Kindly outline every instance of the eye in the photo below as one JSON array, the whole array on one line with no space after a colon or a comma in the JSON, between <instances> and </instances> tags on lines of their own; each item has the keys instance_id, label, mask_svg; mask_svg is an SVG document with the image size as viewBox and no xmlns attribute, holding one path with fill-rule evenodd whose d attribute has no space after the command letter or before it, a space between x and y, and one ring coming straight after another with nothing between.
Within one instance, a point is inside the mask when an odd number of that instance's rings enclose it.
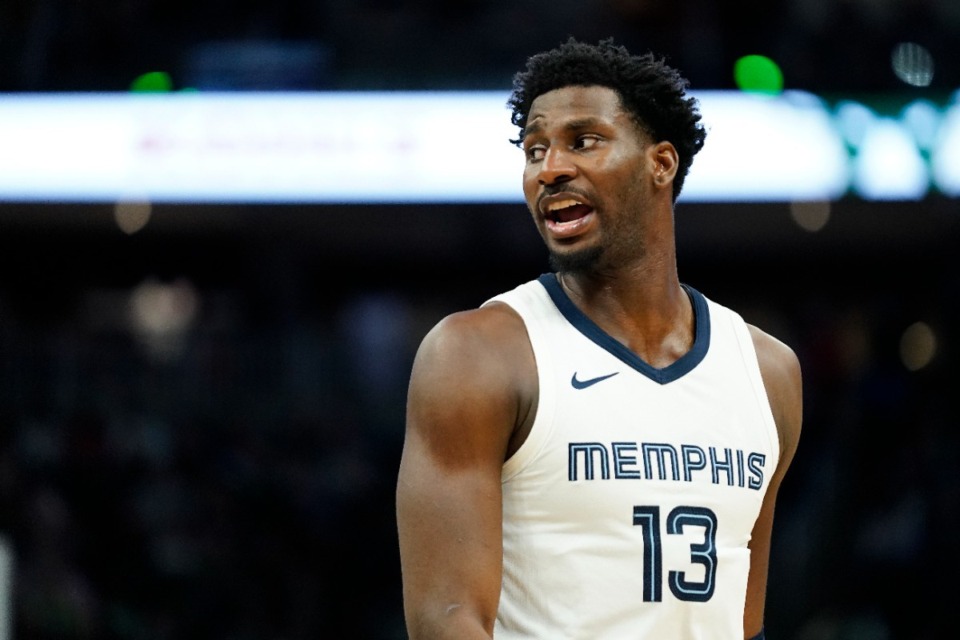
<instances>
[{"instance_id":1,"label":"eye","mask_svg":"<svg viewBox=\"0 0 960 640\"><path fill-rule=\"evenodd\" d=\"M574 149L581 150L589 149L594 146L599 142L600 138L592 134L587 135L582 135L577 137L573 146Z\"/></svg>"},{"instance_id":2,"label":"eye","mask_svg":"<svg viewBox=\"0 0 960 640\"><path fill-rule=\"evenodd\" d=\"M532 161L541 160L544 156L547 148L541 144L532 144L524 150L528 161Z\"/></svg>"}]
</instances>

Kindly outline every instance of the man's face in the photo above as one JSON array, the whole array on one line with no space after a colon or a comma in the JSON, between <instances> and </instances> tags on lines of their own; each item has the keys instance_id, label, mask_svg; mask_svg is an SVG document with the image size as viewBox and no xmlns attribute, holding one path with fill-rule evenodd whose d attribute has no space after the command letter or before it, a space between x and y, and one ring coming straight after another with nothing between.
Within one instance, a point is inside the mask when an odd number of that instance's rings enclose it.
<instances>
[{"instance_id":1,"label":"man's face","mask_svg":"<svg viewBox=\"0 0 960 640\"><path fill-rule=\"evenodd\" d=\"M641 220L649 195L644 175L649 164L646 151L650 148L647 137L622 105L618 94L610 88L598 86L569 86L542 94L533 101L528 117L523 144L526 160L523 181L525 199L549 251L555 268L564 271L579 271L612 265L643 252Z\"/></svg>"}]
</instances>

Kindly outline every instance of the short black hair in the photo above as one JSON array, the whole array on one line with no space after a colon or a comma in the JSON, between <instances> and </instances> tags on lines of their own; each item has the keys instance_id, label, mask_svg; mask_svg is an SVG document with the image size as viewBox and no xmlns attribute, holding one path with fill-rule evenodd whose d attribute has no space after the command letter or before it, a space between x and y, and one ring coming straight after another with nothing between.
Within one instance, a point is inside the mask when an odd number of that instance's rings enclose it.
<instances>
[{"instance_id":1,"label":"short black hair","mask_svg":"<svg viewBox=\"0 0 960 640\"><path fill-rule=\"evenodd\" d=\"M634 56L625 47L615 45L612 38L593 44L580 42L572 37L558 47L529 57L525 68L514 76L512 93L506 105L512 109L511 122L520 128L519 138L510 141L521 146L532 102L539 96L550 91L569 86L603 86L613 89L641 128L648 132L656 141L667 141L673 144L679 155L679 166L673 185L673 200L678 197L694 156L704 145L706 131L701 123L698 100L685 94L690 83L677 71L651 52Z\"/></svg>"}]
</instances>

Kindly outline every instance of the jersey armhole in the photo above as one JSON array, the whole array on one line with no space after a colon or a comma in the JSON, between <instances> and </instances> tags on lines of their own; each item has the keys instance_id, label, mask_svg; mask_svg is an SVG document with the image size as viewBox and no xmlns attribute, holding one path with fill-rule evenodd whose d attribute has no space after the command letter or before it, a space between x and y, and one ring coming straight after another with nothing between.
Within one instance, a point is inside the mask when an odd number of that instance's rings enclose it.
<instances>
[{"instance_id":1,"label":"jersey armhole","mask_svg":"<svg viewBox=\"0 0 960 640\"><path fill-rule=\"evenodd\" d=\"M762 415L767 428L767 436L770 441L771 450L775 456L773 467L775 470L779 465L781 451L780 438L767 391L763 381L758 358L751 334L745 322L740 315L730 310L731 316L730 320L734 324L735 334L739 343L740 351L757 403L758 409Z\"/></svg>"},{"instance_id":2,"label":"jersey armhole","mask_svg":"<svg viewBox=\"0 0 960 640\"><path fill-rule=\"evenodd\" d=\"M532 282L528 285L493 298L487 302L497 301L506 304L518 314L523 322L534 357L537 374L538 398L532 425L527 436L512 456L505 461L502 470L501 480L505 483L518 474L538 456L549 436L556 404L556 393L551 374L553 370L546 320L540 310L544 303L552 305L545 291L538 282Z\"/></svg>"}]
</instances>

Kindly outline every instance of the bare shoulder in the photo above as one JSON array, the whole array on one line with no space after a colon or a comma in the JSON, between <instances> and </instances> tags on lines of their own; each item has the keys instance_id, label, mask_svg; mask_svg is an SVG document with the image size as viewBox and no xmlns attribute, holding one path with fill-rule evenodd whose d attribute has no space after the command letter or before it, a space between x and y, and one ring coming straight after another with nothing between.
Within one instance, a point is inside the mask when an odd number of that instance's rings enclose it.
<instances>
[{"instance_id":1,"label":"bare shoulder","mask_svg":"<svg viewBox=\"0 0 960 640\"><path fill-rule=\"evenodd\" d=\"M437 365L450 358L458 359L465 355L472 355L482 359L486 356L501 356L522 343L526 338L524 323L518 314L506 304L497 302L479 308L457 312L447 316L435 325L425 336L418 351L418 359L428 358L439 361ZM460 361L460 365L471 364Z\"/></svg>"},{"instance_id":2,"label":"bare shoulder","mask_svg":"<svg viewBox=\"0 0 960 640\"><path fill-rule=\"evenodd\" d=\"M468 387L456 389L461 393L469 392L470 388L480 390L477 385L502 383L511 385L512 373L521 362L524 351L529 349L525 326L519 315L505 303L493 303L480 308L457 312L445 317L428 332L421 343L414 362L411 385L424 378L431 379L430 384L448 389L450 385Z\"/></svg>"},{"instance_id":3,"label":"bare shoulder","mask_svg":"<svg viewBox=\"0 0 960 640\"><path fill-rule=\"evenodd\" d=\"M802 376L799 360L794 350L782 341L754 326L748 325L757 356L764 384L780 435L782 468L789 464L799 440L802 420Z\"/></svg>"},{"instance_id":4,"label":"bare shoulder","mask_svg":"<svg viewBox=\"0 0 960 640\"><path fill-rule=\"evenodd\" d=\"M511 439L530 402L535 366L524 323L518 314L505 303L493 303L480 308L454 313L442 319L424 336L415 358L408 391L407 420L408 437L425 438L430 444L428 449L452 462L462 455L476 460L478 455L493 455L502 461Z\"/></svg>"},{"instance_id":5,"label":"bare shoulder","mask_svg":"<svg viewBox=\"0 0 960 640\"><path fill-rule=\"evenodd\" d=\"M791 386L800 383L801 374L799 361L793 349L777 338L752 325L747 324L749 329L761 368L765 375L769 375L777 379L775 381Z\"/></svg>"}]
</instances>

